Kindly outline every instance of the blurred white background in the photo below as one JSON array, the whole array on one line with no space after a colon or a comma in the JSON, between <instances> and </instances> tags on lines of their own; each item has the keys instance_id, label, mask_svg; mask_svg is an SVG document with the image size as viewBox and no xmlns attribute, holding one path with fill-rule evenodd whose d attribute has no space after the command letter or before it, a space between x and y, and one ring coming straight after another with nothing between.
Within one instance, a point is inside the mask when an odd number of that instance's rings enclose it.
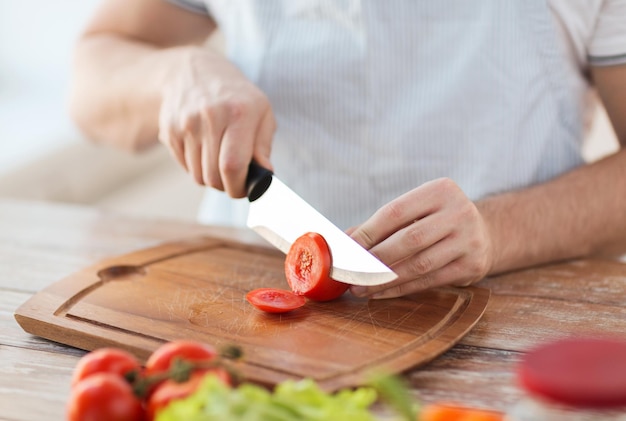
<instances>
[{"instance_id":1,"label":"blurred white background","mask_svg":"<svg viewBox=\"0 0 626 421\"><path fill-rule=\"evenodd\" d=\"M0 132L2 136L0 160L0 167L5 170L44 151L53 143L66 142L76 134L67 116L64 101L69 75L68 70L70 65L72 44L82 28L87 18L93 11L98 2L93 0L74 1L70 0L25 2L12 0L0 0Z\"/></svg>"},{"instance_id":2,"label":"blurred white background","mask_svg":"<svg viewBox=\"0 0 626 421\"><path fill-rule=\"evenodd\" d=\"M0 0L0 196L89 204L124 212L150 216L194 220L202 192L200 188L174 164L163 148L157 148L149 153L136 156L93 145L78 132L68 117L66 99L71 72L72 48L77 37L91 15L99 4L99 0L36 0L32 1ZM611 129L600 109L592 141L586 145L585 153L589 159L595 159L615 149L616 145Z\"/></svg>"}]
</instances>

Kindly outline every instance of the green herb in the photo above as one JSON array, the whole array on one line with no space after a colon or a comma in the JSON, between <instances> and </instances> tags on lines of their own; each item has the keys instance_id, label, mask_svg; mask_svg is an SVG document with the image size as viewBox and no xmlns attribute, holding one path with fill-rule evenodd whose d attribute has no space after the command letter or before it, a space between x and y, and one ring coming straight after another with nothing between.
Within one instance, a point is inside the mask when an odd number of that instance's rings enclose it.
<instances>
[{"instance_id":1,"label":"green herb","mask_svg":"<svg viewBox=\"0 0 626 421\"><path fill-rule=\"evenodd\" d=\"M156 421L210 421L215 420L244 421L293 421L297 420L308 421L346 420L357 421L376 421L375 417L368 409L377 399L378 395L375 389L370 387L363 387L352 390L343 390L333 394L326 393L311 379L296 381L286 381L278 385L273 392L253 384L245 383L236 388L229 388L213 376L207 376L197 391L187 398L173 402L158 414Z\"/></svg>"},{"instance_id":2,"label":"green herb","mask_svg":"<svg viewBox=\"0 0 626 421\"><path fill-rule=\"evenodd\" d=\"M397 411L405 420L416 420L419 411L419 407L414 401L410 395L408 386L404 380L397 376L383 375L377 375L372 377L370 383L378 392L382 400Z\"/></svg>"}]
</instances>

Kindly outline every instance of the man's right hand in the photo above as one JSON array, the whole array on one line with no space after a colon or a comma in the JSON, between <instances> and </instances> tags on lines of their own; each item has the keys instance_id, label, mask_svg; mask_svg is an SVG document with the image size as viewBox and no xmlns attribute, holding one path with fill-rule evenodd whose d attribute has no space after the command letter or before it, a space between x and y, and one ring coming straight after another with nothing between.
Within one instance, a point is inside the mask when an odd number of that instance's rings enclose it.
<instances>
[{"instance_id":1,"label":"man's right hand","mask_svg":"<svg viewBox=\"0 0 626 421\"><path fill-rule=\"evenodd\" d=\"M174 156L198 183L223 190L233 197L245 197L245 179L249 163L253 159L266 168L272 169L269 159L272 138L275 128L275 121L267 97L244 76L242 72L222 56L206 47L206 40L217 27L211 16L191 12L165 1L145 0L103 0L77 43L71 93L71 113L78 126L94 141L109 144L126 150L139 151L158 143L157 138L171 149Z\"/></svg>"},{"instance_id":2,"label":"man's right hand","mask_svg":"<svg viewBox=\"0 0 626 421\"><path fill-rule=\"evenodd\" d=\"M272 138L277 125L267 97L232 64L220 55L202 47L190 48L177 68L171 72L169 80L164 87L159 119L159 140L167 146L180 164L191 174L197 183L227 192L231 197L245 197L245 180L249 163L254 159L262 166L271 169L270 156Z\"/></svg>"}]
</instances>

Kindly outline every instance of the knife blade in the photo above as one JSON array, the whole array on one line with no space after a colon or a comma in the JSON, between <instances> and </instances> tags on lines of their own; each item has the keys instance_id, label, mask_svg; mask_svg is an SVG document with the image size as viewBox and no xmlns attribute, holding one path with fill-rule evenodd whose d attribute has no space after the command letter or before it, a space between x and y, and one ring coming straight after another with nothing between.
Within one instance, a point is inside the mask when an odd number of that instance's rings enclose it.
<instances>
[{"instance_id":1,"label":"knife blade","mask_svg":"<svg viewBox=\"0 0 626 421\"><path fill-rule=\"evenodd\" d=\"M331 278L353 285L372 286L389 282L397 278L396 274L384 264L295 193L270 171L253 162L249 166L246 182L248 199L250 203L247 221L247 225L270 243L287 254L292 243L300 236L308 232L320 233L328 243L332 258Z\"/></svg>"}]
</instances>

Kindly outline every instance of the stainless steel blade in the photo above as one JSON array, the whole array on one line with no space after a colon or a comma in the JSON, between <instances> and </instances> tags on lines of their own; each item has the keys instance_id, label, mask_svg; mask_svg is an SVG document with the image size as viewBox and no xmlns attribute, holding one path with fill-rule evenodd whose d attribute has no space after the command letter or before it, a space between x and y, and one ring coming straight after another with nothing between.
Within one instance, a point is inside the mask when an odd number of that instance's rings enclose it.
<instances>
[{"instance_id":1,"label":"stainless steel blade","mask_svg":"<svg viewBox=\"0 0 626 421\"><path fill-rule=\"evenodd\" d=\"M306 202L277 178L273 175L270 186L261 196L250 203L247 225L280 250L287 254L292 243L300 236L307 232L316 232L322 235L330 246L333 263L331 277L339 281L355 285L373 286L385 283L396 279L397 275L385 265Z\"/></svg>"}]
</instances>

